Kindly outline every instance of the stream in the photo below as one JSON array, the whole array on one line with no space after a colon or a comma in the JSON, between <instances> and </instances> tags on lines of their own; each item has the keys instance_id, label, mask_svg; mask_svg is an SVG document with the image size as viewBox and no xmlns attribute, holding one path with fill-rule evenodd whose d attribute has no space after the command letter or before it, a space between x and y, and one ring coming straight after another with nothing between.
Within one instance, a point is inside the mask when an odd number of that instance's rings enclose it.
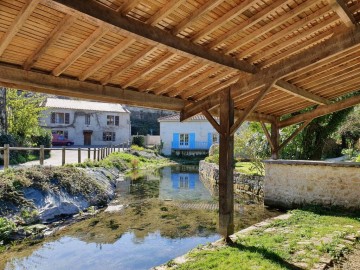
<instances>
[{"instance_id":1,"label":"stream","mask_svg":"<svg viewBox=\"0 0 360 270\"><path fill-rule=\"evenodd\" d=\"M182 166L165 167L154 171L139 171L125 177L117 186L117 195L111 206L120 209L116 212L109 212L103 211L88 219L76 223L67 227L47 238L31 245L21 246L3 254L0 259L0 269L139 269L147 269L164 263L187 252L199 245L215 241L222 237L217 233L218 213L217 199L212 197L210 193L200 181L197 166ZM235 230L239 230L266 219L280 214L280 212L264 207L262 201L253 196L239 194L236 198L235 213Z\"/></svg>"}]
</instances>

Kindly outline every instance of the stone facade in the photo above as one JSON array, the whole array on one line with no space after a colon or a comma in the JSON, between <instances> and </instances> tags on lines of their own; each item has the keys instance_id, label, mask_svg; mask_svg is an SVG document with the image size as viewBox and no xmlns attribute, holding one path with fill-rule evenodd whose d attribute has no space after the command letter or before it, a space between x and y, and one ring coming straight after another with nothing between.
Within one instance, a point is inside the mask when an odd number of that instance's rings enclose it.
<instances>
[{"instance_id":1,"label":"stone facade","mask_svg":"<svg viewBox=\"0 0 360 270\"><path fill-rule=\"evenodd\" d=\"M263 197L263 188L264 178L263 176L249 175L243 174L238 172L234 172L234 189L235 193L239 193L244 192L251 194L257 195ZM199 171L200 179L203 183L210 191L213 195L217 196L218 194L219 169L217 164L211 163L205 162L207 161L201 160L199 166Z\"/></svg>"},{"instance_id":2,"label":"stone facade","mask_svg":"<svg viewBox=\"0 0 360 270\"><path fill-rule=\"evenodd\" d=\"M335 163L323 162L301 161L285 161L279 160L277 161L265 161L265 183L264 190L265 196L264 201L266 205L288 208L292 208L304 205L312 205L335 206L352 209L360 209L360 163Z\"/></svg>"}]
</instances>

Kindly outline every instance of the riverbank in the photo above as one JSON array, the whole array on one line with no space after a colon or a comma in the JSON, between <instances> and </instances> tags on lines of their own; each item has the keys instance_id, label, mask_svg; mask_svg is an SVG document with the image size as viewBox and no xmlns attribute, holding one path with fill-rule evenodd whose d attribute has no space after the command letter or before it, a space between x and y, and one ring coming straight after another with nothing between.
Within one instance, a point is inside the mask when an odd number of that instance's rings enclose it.
<instances>
[{"instance_id":1,"label":"riverbank","mask_svg":"<svg viewBox=\"0 0 360 270\"><path fill-rule=\"evenodd\" d=\"M325 269L353 251L359 242L360 234L360 213L346 213L342 211L312 208L301 210L294 210L285 215L262 222L232 235L233 244L228 245L221 241L216 242L193 250L184 256L171 261L157 269L174 269L181 270L190 269L194 270L199 269L277 269Z\"/></svg>"}]
</instances>

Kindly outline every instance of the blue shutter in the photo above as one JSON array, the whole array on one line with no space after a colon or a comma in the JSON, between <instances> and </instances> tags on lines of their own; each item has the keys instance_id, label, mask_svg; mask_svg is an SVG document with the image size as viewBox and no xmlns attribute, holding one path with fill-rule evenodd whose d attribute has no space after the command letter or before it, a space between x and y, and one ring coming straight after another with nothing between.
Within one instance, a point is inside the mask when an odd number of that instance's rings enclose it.
<instances>
[{"instance_id":1,"label":"blue shutter","mask_svg":"<svg viewBox=\"0 0 360 270\"><path fill-rule=\"evenodd\" d=\"M208 148L210 148L212 144L212 134L210 131L208 134Z\"/></svg>"},{"instance_id":2,"label":"blue shutter","mask_svg":"<svg viewBox=\"0 0 360 270\"><path fill-rule=\"evenodd\" d=\"M173 189L179 189L179 174L172 174L171 177L172 185Z\"/></svg>"},{"instance_id":3,"label":"blue shutter","mask_svg":"<svg viewBox=\"0 0 360 270\"><path fill-rule=\"evenodd\" d=\"M189 136L189 145L190 149L195 149L195 133L190 133Z\"/></svg>"},{"instance_id":4,"label":"blue shutter","mask_svg":"<svg viewBox=\"0 0 360 270\"><path fill-rule=\"evenodd\" d=\"M199 175L195 174L189 174L189 188L191 189L195 189L196 181L198 180L197 177Z\"/></svg>"},{"instance_id":5,"label":"blue shutter","mask_svg":"<svg viewBox=\"0 0 360 270\"><path fill-rule=\"evenodd\" d=\"M173 133L173 137L172 148L179 148L179 133Z\"/></svg>"}]
</instances>

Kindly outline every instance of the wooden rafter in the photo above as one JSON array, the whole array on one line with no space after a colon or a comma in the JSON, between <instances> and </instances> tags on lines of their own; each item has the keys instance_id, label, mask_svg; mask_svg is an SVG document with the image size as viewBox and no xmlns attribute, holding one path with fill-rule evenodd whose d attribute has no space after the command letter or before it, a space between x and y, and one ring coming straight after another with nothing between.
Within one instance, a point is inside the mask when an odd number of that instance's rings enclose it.
<instances>
[{"instance_id":1,"label":"wooden rafter","mask_svg":"<svg viewBox=\"0 0 360 270\"><path fill-rule=\"evenodd\" d=\"M232 36L237 33L241 31L246 31L260 22L266 18L269 14L269 13L282 7L287 5L288 3L292 1L293 0L288 0L286 1L277 1L265 8L261 11L243 22L236 26L232 27L232 29L226 32L212 41L208 44L207 45L208 48L214 48L220 44L225 42Z\"/></svg>"},{"instance_id":2,"label":"wooden rafter","mask_svg":"<svg viewBox=\"0 0 360 270\"><path fill-rule=\"evenodd\" d=\"M195 21L210 10L212 9L224 1L222 0L207 0L206 3L197 9L187 18L182 21L176 26L172 29L171 33L174 35L176 35L180 33L182 31L189 25L193 22Z\"/></svg>"},{"instance_id":3,"label":"wooden rafter","mask_svg":"<svg viewBox=\"0 0 360 270\"><path fill-rule=\"evenodd\" d=\"M252 0L247 0L236 6L230 10L225 14L216 20L215 20L200 31L191 37L191 40L194 42L198 41L209 33L219 28L228 21L238 16L247 10L252 6L258 4L256 3L261 2L260 0L250 1Z\"/></svg>"},{"instance_id":4,"label":"wooden rafter","mask_svg":"<svg viewBox=\"0 0 360 270\"><path fill-rule=\"evenodd\" d=\"M281 90L289 93L302 98L318 104L322 104L322 105L331 103L330 101L305 90L280 79L275 85L275 87Z\"/></svg>"},{"instance_id":5,"label":"wooden rafter","mask_svg":"<svg viewBox=\"0 0 360 270\"><path fill-rule=\"evenodd\" d=\"M125 0L123 4L117 9L117 12L124 14L128 13L129 12L139 4L141 0Z\"/></svg>"},{"instance_id":6,"label":"wooden rafter","mask_svg":"<svg viewBox=\"0 0 360 270\"><path fill-rule=\"evenodd\" d=\"M279 151L283 148L292 140L307 126L310 124L313 119L313 118L307 120L299 127L284 141L279 145L278 150Z\"/></svg>"},{"instance_id":7,"label":"wooden rafter","mask_svg":"<svg viewBox=\"0 0 360 270\"><path fill-rule=\"evenodd\" d=\"M115 69L112 73L106 76L101 82L102 85L106 85L107 84L116 77L120 75L121 73L134 66L142 59L145 58L150 55L155 51L158 49L155 47L148 46L144 49L134 57Z\"/></svg>"},{"instance_id":8,"label":"wooden rafter","mask_svg":"<svg viewBox=\"0 0 360 270\"><path fill-rule=\"evenodd\" d=\"M152 16L148 19L146 23L151 25L154 26L159 23L162 19L166 17L175 10L182 4L184 0L170 0Z\"/></svg>"},{"instance_id":9,"label":"wooden rafter","mask_svg":"<svg viewBox=\"0 0 360 270\"><path fill-rule=\"evenodd\" d=\"M247 44L253 40L278 27L289 20L290 20L307 10L318 3L318 0L316 1L307 1L302 3L291 11L280 16L264 26L256 30L249 35L248 35L244 38L238 40L225 49L225 53L229 54L235 51L239 48Z\"/></svg>"},{"instance_id":10,"label":"wooden rafter","mask_svg":"<svg viewBox=\"0 0 360 270\"><path fill-rule=\"evenodd\" d=\"M66 14L62 20L53 30L40 46L29 56L23 66L24 70L30 70L33 65L38 61L46 51L49 48L55 44L64 33L64 32L68 30L72 24L77 20L74 16L68 14Z\"/></svg>"},{"instance_id":11,"label":"wooden rafter","mask_svg":"<svg viewBox=\"0 0 360 270\"><path fill-rule=\"evenodd\" d=\"M125 82L121 85L125 88L129 86L133 83L144 77L160 66L170 58L177 56L175 55L171 52L166 52L165 54L156 60L150 65L136 74L131 77Z\"/></svg>"},{"instance_id":12,"label":"wooden rafter","mask_svg":"<svg viewBox=\"0 0 360 270\"><path fill-rule=\"evenodd\" d=\"M255 45L251 46L247 49L240 52L237 56L239 58L244 58L252 54L253 53L261 50L273 43L279 40L290 33L291 33L307 25L312 22L317 20L326 13L330 11L331 11L330 7L326 6L309 15L306 20L300 20L281 30L267 38L259 42Z\"/></svg>"},{"instance_id":13,"label":"wooden rafter","mask_svg":"<svg viewBox=\"0 0 360 270\"><path fill-rule=\"evenodd\" d=\"M142 91L149 91L153 86L155 84L160 80L163 80L169 77L170 76L180 68L189 63L191 60L187 58L184 58L184 59L174 65L166 70L162 72L161 72L140 86L139 90ZM158 94L160 93L155 93Z\"/></svg>"},{"instance_id":14,"label":"wooden rafter","mask_svg":"<svg viewBox=\"0 0 360 270\"><path fill-rule=\"evenodd\" d=\"M310 119L312 119L331 113L345 109L356 105L360 103L360 95L356 95L358 96L355 96L333 104L320 106L314 110L306 113L300 114L285 120L280 121L279 123L279 127L282 128L291 125L306 121Z\"/></svg>"},{"instance_id":15,"label":"wooden rafter","mask_svg":"<svg viewBox=\"0 0 360 270\"><path fill-rule=\"evenodd\" d=\"M62 73L69 67L78 59L90 48L96 43L105 35L111 30L107 27L100 26L79 46L61 63L52 71L53 76L58 76Z\"/></svg>"},{"instance_id":16,"label":"wooden rafter","mask_svg":"<svg viewBox=\"0 0 360 270\"><path fill-rule=\"evenodd\" d=\"M221 65L226 66L249 73L254 73L258 70L256 67L246 62L247 61L236 60L219 52L212 50L208 50L187 40L177 37L158 28L143 24L140 21L123 16L119 16L117 12L109 9L95 1L84 1L62 0L53 0L58 3L59 3L100 20L109 24L137 35L148 40L149 44L158 45L157 43L160 43L169 47L172 49L178 50L186 54L190 57L196 56ZM174 51L176 53L180 52Z\"/></svg>"},{"instance_id":17,"label":"wooden rafter","mask_svg":"<svg viewBox=\"0 0 360 270\"><path fill-rule=\"evenodd\" d=\"M276 82L272 82L271 84L265 86L251 103L244 111L244 114L236 120L230 130L232 136L236 131L246 119L256 108L261 101L265 96L273 87L275 83Z\"/></svg>"},{"instance_id":18,"label":"wooden rafter","mask_svg":"<svg viewBox=\"0 0 360 270\"><path fill-rule=\"evenodd\" d=\"M178 84L185 80L200 69L204 67L204 63L202 62L200 62L184 72L180 72L176 77L171 79L171 80L166 82L166 83L155 90L154 93L157 94L167 93L167 95L173 97L177 95L178 93L179 92L175 89L174 91L169 92L167 92Z\"/></svg>"},{"instance_id":19,"label":"wooden rafter","mask_svg":"<svg viewBox=\"0 0 360 270\"><path fill-rule=\"evenodd\" d=\"M166 97L157 96L119 88L120 87L102 86L97 84L86 82L77 81L61 77L56 77L51 75L30 71L25 71L18 68L14 68L0 65L0 84L4 86L13 87L20 89L27 89L31 91L35 91L60 95L68 96L85 99L91 99L113 103L119 103L151 108L180 111L187 103L183 100Z\"/></svg>"},{"instance_id":20,"label":"wooden rafter","mask_svg":"<svg viewBox=\"0 0 360 270\"><path fill-rule=\"evenodd\" d=\"M357 24L356 20L344 1L345 0L328 0L335 12L336 12L343 22L347 27L351 27L356 24Z\"/></svg>"},{"instance_id":21,"label":"wooden rafter","mask_svg":"<svg viewBox=\"0 0 360 270\"><path fill-rule=\"evenodd\" d=\"M106 54L106 55L101 58L96 62L93 64L79 76L79 80L83 81L85 80L92 75L102 67L111 61L129 47L134 43L135 43L135 39L132 38L132 37L128 37L123 40Z\"/></svg>"},{"instance_id":22,"label":"wooden rafter","mask_svg":"<svg viewBox=\"0 0 360 270\"><path fill-rule=\"evenodd\" d=\"M269 132L265 124L263 123L265 122L260 121L261 126L268 141L272 150L276 149L275 148L273 141Z\"/></svg>"},{"instance_id":23,"label":"wooden rafter","mask_svg":"<svg viewBox=\"0 0 360 270\"><path fill-rule=\"evenodd\" d=\"M6 33L2 35L1 39L0 40L0 56L2 55L15 36L19 31L25 22L30 16L34 10L41 0L27 0L25 4L22 8L18 14L16 18L10 26Z\"/></svg>"},{"instance_id":24,"label":"wooden rafter","mask_svg":"<svg viewBox=\"0 0 360 270\"><path fill-rule=\"evenodd\" d=\"M202 113L214 128L219 134L221 133L220 126L216 120L214 118L209 112L210 111L204 110Z\"/></svg>"}]
</instances>

